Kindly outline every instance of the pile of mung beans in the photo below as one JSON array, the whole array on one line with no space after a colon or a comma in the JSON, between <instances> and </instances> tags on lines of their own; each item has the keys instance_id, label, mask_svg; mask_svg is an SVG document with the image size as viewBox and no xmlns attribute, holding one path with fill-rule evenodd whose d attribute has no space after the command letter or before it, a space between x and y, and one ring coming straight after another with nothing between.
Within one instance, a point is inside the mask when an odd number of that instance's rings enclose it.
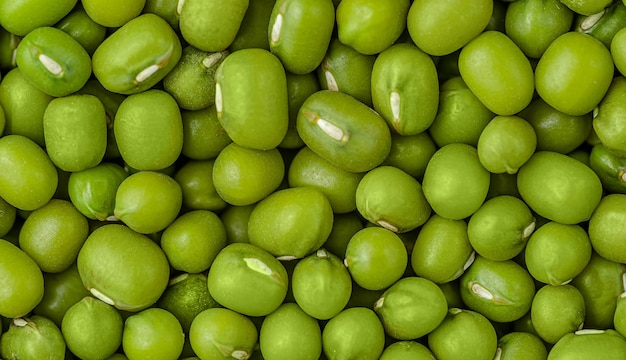
<instances>
[{"instance_id":1,"label":"pile of mung beans","mask_svg":"<svg viewBox=\"0 0 626 360\"><path fill-rule=\"evenodd\" d=\"M0 0L0 358L7 360L77 359L88 360L264 359L269 360L527 360L626 360L626 0Z\"/></svg>"}]
</instances>

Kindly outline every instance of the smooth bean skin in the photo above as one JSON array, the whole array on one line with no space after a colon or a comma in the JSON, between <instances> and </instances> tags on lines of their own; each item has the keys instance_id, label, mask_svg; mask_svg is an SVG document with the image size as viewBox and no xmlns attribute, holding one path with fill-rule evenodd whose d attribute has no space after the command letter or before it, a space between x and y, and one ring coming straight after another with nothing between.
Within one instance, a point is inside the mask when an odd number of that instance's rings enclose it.
<instances>
[{"instance_id":1,"label":"smooth bean skin","mask_svg":"<svg viewBox=\"0 0 626 360\"><path fill-rule=\"evenodd\" d=\"M112 1L94 0L81 0L81 3L89 16L96 22L106 27L120 27L138 16L141 12L147 0L138 0L124 1L116 0Z\"/></svg>"},{"instance_id":2,"label":"smooth bean skin","mask_svg":"<svg viewBox=\"0 0 626 360\"><path fill-rule=\"evenodd\" d=\"M605 189L613 193L617 193L626 194L626 156L618 156L601 143L594 146L591 151L589 158L589 165L599 177Z\"/></svg>"},{"instance_id":3,"label":"smooth bean skin","mask_svg":"<svg viewBox=\"0 0 626 360\"><path fill-rule=\"evenodd\" d=\"M134 94L147 90L165 77L174 67L180 59L182 52L182 47L177 35L166 21L156 15L148 13L134 18L124 25L101 43L93 54L92 59L93 73L100 83L109 91L127 95Z\"/></svg>"},{"instance_id":4,"label":"smooth bean skin","mask_svg":"<svg viewBox=\"0 0 626 360\"><path fill-rule=\"evenodd\" d=\"M174 0L146 0L143 8L142 13L152 13L157 15L161 17L168 22L171 27L176 31L180 30L179 29L179 21L178 2Z\"/></svg>"},{"instance_id":5,"label":"smooth bean skin","mask_svg":"<svg viewBox=\"0 0 626 360\"><path fill-rule=\"evenodd\" d=\"M92 95L70 95L65 97L52 100L44 113L44 137L46 145L46 150L50 158L57 167L64 171L75 172L94 167L100 163L105 155L107 144L107 130L106 115L104 107L99 99Z\"/></svg>"},{"instance_id":6,"label":"smooth bean skin","mask_svg":"<svg viewBox=\"0 0 626 360\"><path fill-rule=\"evenodd\" d=\"M217 358L237 358L246 359L251 356L258 339L258 331L253 323L249 318L229 309L219 308L212 308L204 311L197 315L192 323L189 335L192 347L195 353L201 357L206 359Z\"/></svg>"},{"instance_id":7,"label":"smooth bean skin","mask_svg":"<svg viewBox=\"0 0 626 360\"><path fill-rule=\"evenodd\" d=\"M335 10L331 0L324 0L313 2L309 2L301 0L278 0L274 5L270 19L268 29L270 51L280 59L287 71L296 74L308 74L315 70L323 60L329 45L335 22Z\"/></svg>"},{"instance_id":8,"label":"smooth bean skin","mask_svg":"<svg viewBox=\"0 0 626 360\"><path fill-rule=\"evenodd\" d=\"M214 160L196 161L191 160L180 166L174 176L174 178L181 187L183 198L183 208L193 210L204 210L217 211L225 208L227 204L218 194L213 181L213 176Z\"/></svg>"},{"instance_id":9,"label":"smooth bean skin","mask_svg":"<svg viewBox=\"0 0 626 360\"><path fill-rule=\"evenodd\" d=\"M435 213L445 218L456 220L465 218L471 215L482 205L488 192L490 179L489 172L481 165L475 148L465 144L449 144L441 148L434 154L426 168L422 184L424 195Z\"/></svg>"},{"instance_id":10,"label":"smooth bean skin","mask_svg":"<svg viewBox=\"0 0 626 360\"><path fill-rule=\"evenodd\" d=\"M60 272L69 268L76 259L81 248L89 233L89 227L86 218L67 200L53 199L45 205L31 213L22 226L19 236L20 248L32 258L43 271L50 273Z\"/></svg>"},{"instance_id":11,"label":"smooth bean skin","mask_svg":"<svg viewBox=\"0 0 626 360\"><path fill-rule=\"evenodd\" d=\"M624 246L626 230L624 230L626 225L626 195L622 194L609 194L602 199L590 219L588 230L590 240L594 250L601 256L609 260L620 263L626 263L626 249Z\"/></svg>"},{"instance_id":12,"label":"smooth bean skin","mask_svg":"<svg viewBox=\"0 0 626 360\"><path fill-rule=\"evenodd\" d=\"M555 222L549 222L539 227L530 237L525 248L525 261L526 267L535 280L552 285L561 285L569 282L575 277L580 274L587 265L592 255L592 247L587 233L578 225L566 225Z\"/></svg>"},{"instance_id":13,"label":"smooth bean skin","mask_svg":"<svg viewBox=\"0 0 626 360\"><path fill-rule=\"evenodd\" d=\"M521 0L509 4L506 11L505 25L506 33L519 47L529 58L540 58L552 41L564 33L570 30L574 17L574 12L565 6L558 0Z\"/></svg>"},{"instance_id":14,"label":"smooth bean skin","mask_svg":"<svg viewBox=\"0 0 626 360\"><path fill-rule=\"evenodd\" d=\"M467 229L469 241L478 254L488 259L496 261L503 261L512 259L524 250L528 240L535 228L536 222L530 210L523 201L515 197L506 196L498 196L486 201L470 218Z\"/></svg>"},{"instance_id":15,"label":"smooth bean skin","mask_svg":"<svg viewBox=\"0 0 626 360\"><path fill-rule=\"evenodd\" d=\"M534 154L519 170L517 180L518 188L522 198L530 208L541 216L547 219L565 224L575 224L589 219L593 211L601 200L602 194L602 185L597 175L589 168L580 162L560 153L545 151L541 151Z\"/></svg>"},{"instance_id":16,"label":"smooth bean skin","mask_svg":"<svg viewBox=\"0 0 626 360\"><path fill-rule=\"evenodd\" d=\"M43 149L30 139L20 135L5 135L0 140L0 168L6 169L0 173L0 196L10 204L20 210L34 210L46 204L52 197L57 189L58 181L58 175L56 169Z\"/></svg>"},{"instance_id":17,"label":"smooth bean skin","mask_svg":"<svg viewBox=\"0 0 626 360\"><path fill-rule=\"evenodd\" d=\"M560 2L575 12L582 15L590 15L598 13L611 4L611 0L594 0L588 1L566 0L560 0Z\"/></svg>"},{"instance_id":18,"label":"smooth bean skin","mask_svg":"<svg viewBox=\"0 0 626 360\"><path fill-rule=\"evenodd\" d=\"M147 237L119 224L107 224L93 231L88 237L80 251L77 260L78 271L85 287L96 297L119 309L134 312L147 308L156 302L164 291L168 284L170 271L166 256L156 243ZM137 262L136 258L141 258L142 262Z\"/></svg>"},{"instance_id":19,"label":"smooth bean skin","mask_svg":"<svg viewBox=\"0 0 626 360\"><path fill-rule=\"evenodd\" d=\"M487 318L476 312L469 310L465 310L453 308L448 311L447 315L439 327L427 335L428 343L429 347L438 360L452 360L461 358L469 360L488 360L492 359L496 352L497 346L497 336L494 328Z\"/></svg>"},{"instance_id":20,"label":"smooth bean skin","mask_svg":"<svg viewBox=\"0 0 626 360\"><path fill-rule=\"evenodd\" d=\"M99 81L95 79L91 79L86 83L84 87L77 92L79 94L95 95L102 103L105 109L107 124L107 148L105 154L105 159L110 160L117 160L121 158L114 134L114 128L113 123L119 106L126 97L125 95L114 93L105 89Z\"/></svg>"},{"instance_id":21,"label":"smooth bean skin","mask_svg":"<svg viewBox=\"0 0 626 360\"><path fill-rule=\"evenodd\" d=\"M277 257L296 258L301 258L319 249L326 240L332 228L333 217L332 208L327 198L321 191L311 187L295 187L276 191L259 202L251 213L248 225L248 232L250 243L259 246Z\"/></svg>"},{"instance_id":22,"label":"smooth bean skin","mask_svg":"<svg viewBox=\"0 0 626 360\"><path fill-rule=\"evenodd\" d=\"M220 1L186 0L183 4L180 10L179 26L182 36L188 43L201 50L209 52L223 51L232 43L240 27L246 11L249 5L249 0L241 0L231 1L225 4Z\"/></svg>"},{"instance_id":23,"label":"smooth bean skin","mask_svg":"<svg viewBox=\"0 0 626 360\"><path fill-rule=\"evenodd\" d=\"M326 249L336 256L343 257L348 243L353 235L364 227L362 221L362 219L359 213L355 211L344 214L335 214L333 222L333 227L329 236L323 246Z\"/></svg>"},{"instance_id":24,"label":"smooth bean skin","mask_svg":"<svg viewBox=\"0 0 626 360\"><path fill-rule=\"evenodd\" d=\"M181 113L183 128L183 145L180 153L193 160L208 160L216 158L223 149L233 141L230 138L219 122L215 106L214 105L204 109L195 111L182 111Z\"/></svg>"},{"instance_id":25,"label":"smooth bean skin","mask_svg":"<svg viewBox=\"0 0 626 360\"><path fill-rule=\"evenodd\" d=\"M345 308L352 294L352 280L349 273L338 256L332 254L324 249L320 249L297 263L292 273L292 291L296 302L304 312L316 319L323 320L331 319Z\"/></svg>"},{"instance_id":26,"label":"smooth bean skin","mask_svg":"<svg viewBox=\"0 0 626 360\"><path fill-rule=\"evenodd\" d=\"M483 130L478 140L477 149L480 162L490 173L501 173L505 172L511 174L516 173L521 166L532 156L535 151L537 142L537 137L533 128L527 121L517 116L495 116L487 125Z\"/></svg>"},{"instance_id":27,"label":"smooth bean skin","mask_svg":"<svg viewBox=\"0 0 626 360\"><path fill-rule=\"evenodd\" d=\"M619 76L614 78L606 94L594 112L593 125L595 133L603 144L605 146L619 155L626 156L626 147L625 143L626 137L626 126L621 122L615 120L621 117L626 112L626 108L623 104L626 98L626 78Z\"/></svg>"},{"instance_id":28,"label":"smooth bean skin","mask_svg":"<svg viewBox=\"0 0 626 360\"><path fill-rule=\"evenodd\" d=\"M42 299L44 292L44 279L41 271L33 259L28 256L24 251L6 240L0 239L0 249L3 255L0 259L0 273L3 279L3 286L0 292L0 316L8 318L16 318L27 315Z\"/></svg>"},{"instance_id":29,"label":"smooth bean skin","mask_svg":"<svg viewBox=\"0 0 626 360\"><path fill-rule=\"evenodd\" d=\"M406 27L406 19L410 5L408 0L389 2L380 2L373 0L343 0L337 7L337 27L339 40L343 43L366 55L378 54L393 44L400 36Z\"/></svg>"},{"instance_id":30,"label":"smooth bean skin","mask_svg":"<svg viewBox=\"0 0 626 360\"><path fill-rule=\"evenodd\" d=\"M0 339L0 356L7 359L41 359L46 357L56 359L64 358L66 347L62 334L58 327L50 320L41 316L36 315L28 318L17 318L13 320L6 333L4 333Z\"/></svg>"},{"instance_id":31,"label":"smooth bean skin","mask_svg":"<svg viewBox=\"0 0 626 360\"><path fill-rule=\"evenodd\" d=\"M493 112L499 115L514 115L526 107L532 99L535 84L533 71L527 58L512 40L502 33L497 31L486 31L464 46L459 55L459 70L462 77L469 88L483 104ZM501 64L508 64L504 68Z\"/></svg>"},{"instance_id":32,"label":"smooth bean skin","mask_svg":"<svg viewBox=\"0 0 626 360\"><path fill-rule=\"evenodd\" d=\"M432 1L419 1L412 4L409 10L407 20L407 27L411 38L418 47L428 54L437 56L446 55L458 50L482 32L489 23L493 10L493 1L483 0L470 4L460 0L446 2Z\"/></svg>"},{"instance_id":33,"label":"smooth bean skin","mask_svg":"<svg viewBox=\"0 0 626 360\"><path fill-rule=\"evenodd\" d=\"M531 314L532 313L528 312L521 318L517 320L513 323L513 331L518 332L527 333L531 334L535 336L543 343L533 326L531 318Z\"/></svg>"},{"instance_id":34,"label":"smooth bean skin","mask_svg":"<svg viewBox=\"0 0 626 360\"><path fill-rule=\"evenodd\" d=\"M573 334L568 334L562 337L554 346L548 355L548 360L558 360L571 359L572 357L585 358L592 358L597 357L609 360L616 360L621 359L626 351L626 339L613 329L601 330L594 330L590 329L579 331Z\"/></svg>"},{"instance_id":35,"label":"smooth bean skin","mask_svg":"<svg viewBox=\"0 0 626 360\"><path fill-rule=\"evenodd\" d=\"M125 322L122 339L122 346L127 357L131 360L136 360L157 357L164 359L178 359L182 351L184 342L184 334L181 326L177 319L170 313L164 309L156 308L150 308L128 317Z\"/></svg>"},{"instance_id":36,"label":"smooth bean skin","mask_svg":"<svg viewBox=\"0 0 626 360\"><path fill-rule=\"evenodd\" d=\"M431 58L415 46L404 43L394 45L386 49L377 57L372 70L372 96L373 106L396 132L401 135L414 135L425 131L433 122L437 113L439 97L439 86L436 68Z\"/></svg>"},{"instance_id":37,"label":"smooth bean skin","mask_svg":"<svg viewBox=\"0 0 626 360\"><path fill-rule=\"evenodd\" d=\"M384 348L385 335L383 326L373 310L368 308L360 307L355 307L344 310L329 321L322 332L323 350L328 360L345 360L350 359L373 360L378 359Z\"/></svg>"},{"instance_id":38,"label":"smooth bean skin","mask_svg":"<svg viewBox=\"0 0 626 360\"><path fill-rule=\"evenodd\" d=\"M380 317L387 334L398 340L410 340L419 338L429 333L439 326L446 316L448 311L446 299L441 289L432 281L418 277L407 277L398 281L386 290L374 305L374 310Z\"/></svg>"},{"instance_id":39,"label":"smooth bean skin","mask_svg":"<svg viewBox=\"0 0 626 360\"><path fill-rule=\"evenodd\" d=\"M287 85L285 71L279 59L267 50L261 49L244 49L233 53L225 58L218 68L216 74L216 107L219 120L224 129L236 144L246 147L262 150L267 150L277 147L285 136L289 122Z\"/></svg>"},{"instance_id":40,"label":"smooth bean skin","mask_svg":"<svg viewBox=\"0 0 626 360\"><path fill-rule=\"evenodd\" d=\"M84 359L89 359L106 358L114 354L122 343L123 322L122 317L118 311L113 307L101 301L90 296L87 296L67 310L66 314L63 319L61 330L69 350L74 354Z\"/></svg>"},{"instance_id":41,"label":"smooth bean skin","mask_svg":"<svg viewBox=\"0 0 626 360\"><path fill-rule=\"evenodd\" d=\"M448 309L457 308L462 308L466 306L463 303L463 299L461 299L461 292L459 288L459 283L458 279L456 280L441 284L437 284L445 296L448 303Z\"/></svg>"},{"instance_id":42,"label":"smooth bean skin","mask_svg":"<svg viewBox=\"0 0 626 360\"><path fill-rule=\"evenodd\" d=\"M256 204L249 204L251 205L237 206L229 206L220 213L220 218L225 228L227 235L227 243L244 242L249 243L248 228L248 222L250 215Z\"/></svg>"},{"instance_id":43,"label":"smooth bean skin","mask_svg":"<svg viewBox=\"0 0 626 360\"><path fill-rule=\"evenodd\" d=\"M616 263L606 259L594 253L585 268L571 283L574 286L581 292L585 301L585 328L592 329L604 329L611 328L614 315L617 304L617 300L624 291L623 282L623 264Z\"/></svg>"},{"instance_id":44,"label":"smooth bean skin","mask_svg":"<svg viewBox=\"0 0 626 360\"><path fill-rule=\"evenodd\" d=\"M17 212L16 208L11 205L3 199L0 202L0 238L4 237L5 235L9 233L15 224Z\"/></svg>"},{"instance_id":45,"label":"smooth bean skin","mask_svg":"<svg viewBox=\"0 0 626 360\"><path fill-rule=\"evenodd\" d=\"M348 244L345 255L344 262L350 273L354 281L360 286L368 290L381 290L388 287L400 279L405 271L408 263L408 256L407 251L401 239L393 232L384 228L378 227L366 227L353 235Z\"/></svg>"},{"instance_id":46,"label":"smooth bean skin","mask_svg":"<svg viewBox=\"0 0 626 360\"><path fill-rule=\"evenodd\" d=\"M130 228L139 233L146 234L156 233L166 228L178 217L182 204L182 191L180 185L171 177L161 173L149 171L141 171L131 175L123 180L117 190L115 200L114 217L122 221Z\"/></svg>"},{"instance_id":47,"label":"smooth bean skin","mask_svg":"<svg viewBox=\"0 0 626 360\"><path fill-rule=\"evenodd\" d=\"M355 172L363 172L368 171L381 164L388 155L391 147L391 133L384 120L371 109L351 96L337 91L321 90L310 96L303 104L299 112L297 120L297 130L305 144L316 153L330 162L348 171Z\"/></svg>"},{"instance_id":48,"label":"smooth bean skin","mask_svg":"<svg viewBox=\"0 0 626 360\"><path fill-rule=\"evenodd\" d=\"M229 47L231 52L247 48L258 48L270 50L269 43L269 24L274 5L276 0L257 0L250 2L244 16L240 27L235 37Z\"/></svg>"},{"instance_id":49,"label":"smooth bean skin","mask_svg":"<svg viewBox=\"0 0 626 360\"><path fill-rule=\"evenodd\" d=\"M368 106L372 106L371 76L376 58L376 56L363 54L333 38L330 43L328 50L322 62L317 70L317 75L322 89L342 92L354 97Z\"/></svg>"},{"instance_id":50,"label":"smooth bean skin","mask_svg":"<svg viewBox=\"0 0 626 360\"><path fill-rule=\"evenodd\" d=\"M5 74L0 84L0 106L2 107L5 117L4 135L22 135L27 137L35 142L40 146L44 146L43 116L46 108L53 98L30 83L19 68L14 68Z\"/></svg>"},{"instance_id":51,"label":"smooth bean skin","mask_svg":"<svg viewBox=\"0 0 626 360\"><path fill-rule=\"evenodd\" d=\"M554 344L565 335L573 332L582 328L585 315L585 305L583 296L576 288L571 285L546 285L538 290L533 300L531 310L531 318L536 331L542 339L548 343Z\"/></svg>"},{"instance_id":52,"label":"smooth bean skin","mask_svg":"<svg viewBox=\"0 0 626 360\"><path fill-rule=\"evenodd\" d=\"M83 46L89 55L91 56L95 50L106 37L106 28L91 19L82 7L77 7L71 12L57 23L55 27L67 33Z\"/></svg>"},{"instance_id":53,"label":"smooth bean skin","mask_svg":"<svg viewBox=\"0 0 626 360\"><path fill-rule=\"evenodd\" d=\"M76 4L78 0L64 0L52 3L44 0L32 0L28 1L4 1L0 3L0 25L9 32L18 36L23 36L35 29L44 26L51 26L68 14ZM47 11L40 11L43 7Z\"/></svg>"},{"instance_id":54,"label":"smooth bean skin","mask_svg":"<svg viewBox=\"0 0 626 360\"><path fill-rule=\"evenodd\" d=\"M181 153L183 144L183 128L180 110L174 98L164 91L154 89L129 96L122 102L115 116L114 127L114 132L117 145L123 160L132 167L138 170L160 170L172 165Z\"/></svg>"},{"instance_id":55,"label":"smooth bean skin","mask_svg":"<svg viewBox=\"0 0 626 360\"><path fill-rule=\"evenodd\" d=\"M315 153L309 148L305 146L296 154L289 167L288 174L288 182L291 187L313 186L325 194L330 203L334 213L338 214L343 213L348 213L357 209L356 200L356 193L358 185L364 175L363 173L356 173L347 171L329 162Z\"/></svg>"},{"instance_id":56,"label":"smooth bean skin","mask_svg":"<svg viewBox=\"0 0 626 360\"><path fill-rule=\"evenodd\" d=\"M491 320L499 322L510 322L519 319L530 309L535 292L534 280L527 271L513 260L499 261L492 261L477 255L475 260L460 278L462 299L469 308L480 313Z\"/></svg>"},{"instance_id":57,"label":"smooth bean skin","mask_svg":"<svg viewBox=\"0 0 626 360\"><path fill-rule=\"evenodd\" d=\"M41 300L33 310L32 313L36 315L40 315L54 321L59 328L62 326L62 320L67 310L85 297L90 295L89 291L84 287L77 268L76 263L74 263L69 268L62 272L58 273L48 273L44 274L44 284L45 284L43 296Z\"/></svg>"},{"instance_id":58,"label":"smooth bean skin","mask_svg":"<svg viewBox=\"0 0 626 360\"><path fill-rule=\"evenodd\" d=\"M420 343L413 341L398 341L386 347L381 355L380 360L398 360L402 359L407 360L435 360L434 356L428 348Z\"/></svg>"},{"instance_id":59,"label":"smooth bean skin","mask_svg":"<svg viewBox=\"0 0 626 360\"><path fill-rule=\"evenodd\" d=\"M391 147L390 152L388 156L381 165L386 165L395 167L405 172L420 181L422 180L428 162L437 149L435 144L428 132L423 132L419 134L403 136L398 134L392 134Z\"/></svg>"},{"instance_id":60,"label":"smooth bean skin","mask_svg":"<svg viewBox=\"0 0 626 360\"><path fill-rule=\"evenodd\" d=\"M226 233L221 222L216 214L207 210L194 210L186 213L176 218L163 232L161 239L161 247L164 251L170 264L174 269L191 273L199 273L208 269L221 249L226 246Z\"/></svg>"},{"instance_id":61,"label":"smooth bean skin","mask_svg":"<svg viewBox=\"0 0 626 360\"><path fill-rule=\"evenodd\" d=\"M548 353L546 347L540 338L532 333L513 331L501 337L498 341L498 346L497 355L499 352L499 360L546 360Z\"/></svg>"},{"instance_id":62,"label":"smooth bean skin","mask_svg":"<svg viewBox=\"0 0 626 360\"><path fill-rule=\"evenodd\" d=\"M451 143L464 143L476 147L481 133L494 115L472 92L464 81L460 76L455 76L445 81L440 88L439 105L437 114L428 131L435 143L440 147L444 146Z\"/></svg>"},{"instance_id":63,"label":"smooth bean skin","mask_svg":"<svg viewBox=\"0 0 626 360\"><path fill-rule=\"evenodd\" d=\"M291 303L285 303L271 314L265 317L261 326L259 333L259 342L260 350L264 358L269 360L274 359L291 359L295 358L305 360L318 360L322 352L322 338L320 326L316 320L305 313L297 304ZM276 339L282 339L277 342Z\"/></svg>"},{"instance_id":64,"label":"smooth bean skin","mask_svg":"<svg viewBox=\"0 0 626 360\"><path fill-rule=\"evenodd\" d=\"M572 152L585 142L591 132L592 124L592 118L591 114L586 114L579 116L572 116L555 109L549 105L542 98L536 98L523 110L518 115L529 123L533 127L537 141L536 151L553 151L565 154Z\"/></svg>"},{"instance_id":65,"label":"smooth bean skin","mask_svg":"<svg viewBox=\"0 0 626 360\"><path fill-rule=\"evenodd\" d=\"M111 162L102 162L95 167L76 172L72 172L69 177L68 184L68 195L73 205L86 217L90 219L103 221L114 213L114 209L115 195L120 184L129 174L120 166Z\"/></svg>"},{"instance_id":66,"label":"smooth bean skin","mask_svg":"<svg viewBox=\"0 0 626 360\"><path fill-rule=\"evenodd\" d=\"M622 75L626 74L626 30L621 29L613 37L610 44L610 51L615 65L620 74Z\"/></svg>"},{"instance_id":67,"label":"smooth bean skin","mask_svg":"<svg viewBox=\"0 0 626 360\"><path fill-rule=\"evenodd\" d=\"M87 82L91 73L91 65L89 55L85 49L71 36L59 29L51 27L42 27L29 32L20 42L17 49L16 56L17 65L21 68L24 76L38 88L49 95L57 97L68 95L77 91ZM55 43L53 47L48 44Z\"/></svg>"},{"instance_id":68,"label":"smooth bean skin","mask_svg":"<svg viewBox=\"0 0 626 360\"><path fill-rule=\"evenodd\" d=\"M287 132L281 143L279 145L280 148L287 149L297 149L302 148L304 144L297 131L296 125L299 109L307 98L314 93L320 90L320 86L315 73L310 73L302 75L298 75L290 73L286 73L287 77L288 102L289 112L289 123Z\"/></svg>"},{"instance_id":69,"label":"smooth bean skin","mask_svg":"<svg viewBox=\"0 0 626 360\"><path fill-rule=\"evenodd\" d=\"M281 305L287 293L288 277L285 267L273 256L268 252L254 245L247 243L233 243L222 249L215 259L208 273L208 286L211 296L220 304L239 313L250 316L264 316L274 311Z\"/></svg>"},{"instance_id":70,"label":"smooth bean skin","mask_svg":"<svg viewBox=\"0 0 626 360\"><path fill-rule=\"evenodd\" d=\"M249 205L257 202L269 195L279 187L285 172L285 166L279 151L275 148L270 150L259 150L244 147L232 142L222 150L215 160L213 167L213 183L218 195L229 204L238 206Z\"/></svg>"},{"instance_id":71,"label":"smooth bean skin","mask_svg":"<svg viewBox=\"0 0 626 360\"><path fill-rule=\"evenodd\" d=\"M608 90L613 77L613 63L611 55L607 48L598 40L589 35L575 32L567 32L553 41L541 57L535 69L535 85L537 93L547 103L556 109L567 114L576 116L583 115L593 110L600 102Z\"/></svg>"},{"instance_id":72,"label":"smooth bean skin","mask_svg":"<svg viewBox=\"0 0 626 360\"><path fill-rule=\"evenodd\" d=\"M467 224L462 220L451 220L433 214L419 231L411 252L411 266L415 273L438 284L443 284L458 279L474 259L473 250L469 242Z\"/></svg>"},{"instance_id":73,"label":"smooth bean skin","mask_svg":"<svg viewBox=\"0 0 626 360\"><path fill-rule=\"evenodd\" d=\"M359 212L364 218L373 223L398 233L404 233L415 229L425 223L431 215L431 209L425 197L420 183L408 174L394 167L388 166L380 166L366 173L356 188L356 206Z\"/></svg>"}]
</instances>

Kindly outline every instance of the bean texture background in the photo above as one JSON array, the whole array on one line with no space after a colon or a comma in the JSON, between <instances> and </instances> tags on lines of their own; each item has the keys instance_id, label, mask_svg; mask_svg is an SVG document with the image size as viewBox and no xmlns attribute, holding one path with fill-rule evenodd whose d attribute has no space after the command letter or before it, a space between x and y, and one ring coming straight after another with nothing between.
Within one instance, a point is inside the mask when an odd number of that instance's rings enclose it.
<instances>
[{"instance_id":1,"label":"bean texture background","mask_svg":"<svg viewBox=\"0 0 626 360\"><path fill-rule=\"evenodd\" d=\"M626 0L79 0L0 0L0 359L134 360L157 359L384 360L624 359L626 339Z\"/></svg>"}]
</instances>

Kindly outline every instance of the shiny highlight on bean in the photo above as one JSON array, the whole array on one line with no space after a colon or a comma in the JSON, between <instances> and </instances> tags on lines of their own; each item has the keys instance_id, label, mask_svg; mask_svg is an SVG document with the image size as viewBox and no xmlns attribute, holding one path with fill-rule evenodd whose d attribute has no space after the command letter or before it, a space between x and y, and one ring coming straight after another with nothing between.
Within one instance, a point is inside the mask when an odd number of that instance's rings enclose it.
<instances>
[{"instance_id":1,"label":"shiny highlight on bean","mask_svg":"<svg viewBox=\"0 0 626 360\"><path fill-rule=\"evenodd\" d=\"M89 289L89 290L94 297L95 297L109 305L114 306L115 304L115 302L110 298L102 293L98 290L94 288Z\"/></svg>"},{"instance_id":2,"label":"shiny highlight on bean","mask_svg":"<svg viewBox=\"0 0 626 360\"><path fill-rule=\"evenodd\" d=\"M395 226L386 221L382 220L378 220L380 221L377 221L377 224L384 228L396 233L400 230Z\"/></svg>"},{"instance_id":3,"label":"shiny highlight on bean","mask_svg":"<svg viewBox=\"0 0 626 360\"><path fill-rule=\"evenodd\" d=\"M398 124L400 119L401 111L401 99L400 94L396 91L392 91L390 94L389 98L392 114L394 121L394 125Z\"/></svg>"},{"instance_id":4,"label":"shiny highlight on bean","mask_svg":"<svg viewBox=\"0 0 626 360\"><path fill-rule=\"evenodd\" d=\"M326 134L333 139L337 141L344 142L348 140L348 136L344 133L342 129L331 123L321 118L317 118L314 122Z\"/></svg>"},{"instance_id":5,"label":"shiny highlight on bean","mask_svg":"<svg viewBox=\"0 0 626 360\"><path fill-rule=\"evenodd\" d=\"M283 18L282 14L279 13L276 17L275 21L272 27L271 34L271 41L273 44L277 43L280 39L282 27Z\"/></svg>"},{"instance_id":6,"label":"shiny highlight on bean","mask_svg":"<svg viewBox=\"0 0 626 360\"><path fill-rule=\"evenodd\" d=\"M271 276L273 273L272 269L266 264L262 261L256 258L243 258L244 261L249 268L264 275L266 275Z\"/></svg>"},{"instance_id":7,"label":"shiny highlight on bean","mask_svg":"<svg viewBox=\"0 0 626 360\"><path fill-rule=\"evenodd\" d=\"M154 64L147 67L141 71L136 75L135 80L136 83L140 83L146 80L147 79L159 70L159 66L155 64Z\"/></svg>"},{"instance_id":8,"label":"shiny highlight on bean","mask_svg":"<svg viewBox=\"0 0 626 360\"><path fill-rule=\"evenodd\" d=\"M336 80L334 76L330 71L326 70L325 69L324 73L328 89L328 90L335 91L339 91L339 88Z\"/></svg>"},{"instance_id":9,"label":"shiny highlight on bean","mask_svg":"<svg viewBox=\"0 0 626 360\"><path fill-rule=\"evenodd\" d=\"M202 61L202 65L206 68L210 68L223 59L224 55L220 52L216 52L216 53L211 54L203 59Z\"/></svg>"},{"instance_id":10,"label":"shiny highlight on bean","mask_svg":"<svg viewBox=\"0 0 626 360\"><path fill-rule=\"evenodd\" d=\"M479 297L483 299L490 300L494 300L494 295L488 290L481 285L477 283L473 283L470 288L472 293Z\"/></svg>"},{"instance_id":11,"label":"shiny highlight on bean","mask_svg":"<svg viewBox=\"0 0 626 360\"><path fill-rule=\"evenodd\" d=\"M44 54L38 54L38 59L46 69L47 70L52 74L58 76L62 75L63 71L63 69L61 65L56 61L48 56Z\"/></svg>"},{"instance_id":12,"label":"shiny highlight on bean","mask_svg":"<svg viewBox=\"0 0 626 360\"><path fill-rule=\"evenodd\" d=\"M221 87L219 83L216 83L215 103L215 105L218 117L220 117L222 113L222 104L223 106L222 99L222 94Z\"/></svg>"}]
</instances>

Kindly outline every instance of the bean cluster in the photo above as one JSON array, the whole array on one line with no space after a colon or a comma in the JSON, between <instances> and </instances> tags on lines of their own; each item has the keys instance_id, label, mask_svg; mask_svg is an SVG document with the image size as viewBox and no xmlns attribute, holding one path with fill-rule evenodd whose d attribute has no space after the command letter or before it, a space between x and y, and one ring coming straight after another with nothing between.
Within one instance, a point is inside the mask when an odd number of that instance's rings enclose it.
<instances>
[{"instance_id":1,"label":"bean cluster","mask_svg":"<svg viewBox=\"0 0 626 360\"><path fill-rule=\"evenodd\" d=\"M626 0L0 0L0 340L0 358L8 360L73 359L93 360L148 359L509 360L626 359Z\"/></svg>"}]
</instances>

